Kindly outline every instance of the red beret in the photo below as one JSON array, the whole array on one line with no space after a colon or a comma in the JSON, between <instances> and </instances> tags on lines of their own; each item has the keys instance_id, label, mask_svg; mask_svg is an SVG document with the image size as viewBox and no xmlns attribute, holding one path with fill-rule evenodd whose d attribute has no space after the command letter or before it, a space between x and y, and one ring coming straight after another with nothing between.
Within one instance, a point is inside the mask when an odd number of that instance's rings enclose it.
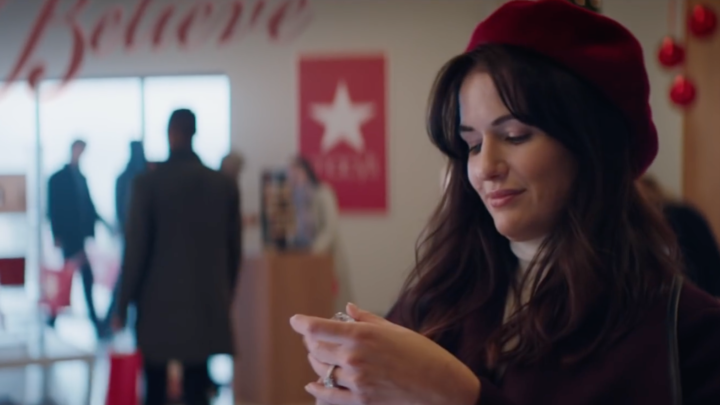
<instances>
[{"instance_id":1,"label":"red beret","mask_svg":"<svg viewBox=\"0 0 720 405\"><path fill-rule=\"evenodd\" d=\"M635 162L635 176L643 174L655 158L658 148L657 131L653 122L649 100L649 82L645 67L641 45L629 31L617 22L599 14L575 5L566 0L514 0L503 5L476 27L466 51L470 51L483 44L501 44L517 46L534 51L551 59L593 84L624 112L632 127L634 137L632 155Z\"/></svg>"}]
</instances>

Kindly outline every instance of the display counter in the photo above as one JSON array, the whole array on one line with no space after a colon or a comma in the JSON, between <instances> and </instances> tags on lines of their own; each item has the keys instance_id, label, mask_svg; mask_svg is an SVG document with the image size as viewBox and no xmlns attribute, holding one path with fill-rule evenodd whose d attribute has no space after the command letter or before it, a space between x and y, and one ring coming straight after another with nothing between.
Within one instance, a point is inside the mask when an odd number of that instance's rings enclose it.
<instances>
[{"instance_id":1,"label":"display counter","mask_svg":"<svg viewBox=\"0 0 720 405\"><path fill-rule=\"evenodd\" d=\"M332 288L334 275L333 270L333 258L329 255L319 255L304 253L288 253L267 251L248 258L244 261L238 283L233 311L233 324L236 347L234 389L236 402L269 405L283 405L313 403L313 399L304 389L304 385L318 378L307 362L307 352L300 336L291 329L289 322L290 317L298 313L323 317L333 316L334 300Z\"/></svg>"}]
</instances>

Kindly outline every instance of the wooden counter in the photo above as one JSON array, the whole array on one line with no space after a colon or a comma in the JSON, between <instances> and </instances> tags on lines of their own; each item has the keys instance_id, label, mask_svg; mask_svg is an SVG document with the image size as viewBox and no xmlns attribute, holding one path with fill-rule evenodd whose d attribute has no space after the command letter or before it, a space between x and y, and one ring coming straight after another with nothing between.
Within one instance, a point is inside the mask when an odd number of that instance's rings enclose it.
<instances>
[{"instance_id":1,"label":"wooden counter","mask_svg":"<svg viewBox=\"0 0 720 405\"><path fill-rule=\"evenodd\" d=\"M247 258L242 268L233 309L234 328L236 347L234 391L236 402L269 405L309 404L314 402L312 397L304 391L304 386L317 378L307 362L307 352L300 337L290 327L288 318L298 313L326 317L333 316L333 295L332 291L333 263L331 256L299 253L284 253L266 252L261 255Z\"/></svg>"}]
</instances>

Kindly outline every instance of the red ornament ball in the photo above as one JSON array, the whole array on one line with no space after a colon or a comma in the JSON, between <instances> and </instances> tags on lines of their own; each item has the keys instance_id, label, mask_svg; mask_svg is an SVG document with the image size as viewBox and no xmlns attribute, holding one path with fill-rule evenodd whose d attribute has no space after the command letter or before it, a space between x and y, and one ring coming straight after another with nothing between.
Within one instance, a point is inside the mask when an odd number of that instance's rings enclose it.
<instances>
[{"instance_id":1,"label":"red ornament ball","mask_svg":"<svg viewBox=\"0 0 720 405\"><path fill-rule=\"evenodd\" d=\"M684 107L690 105L695 100L697 92L694 83L687 77L681 74L676 76L670 91L670 98L672 102L679 106Z\"/></svg>"},{"instance_id":2,"label":"red ornament ball","mask_svg":"<svg viewBox=\"0 0 720 405\"><path fill-rule=\"evenodd\" d=\"M713 9L704 5L695 5L692 9L688 17L688 28L691 33L697 37L706 37L712 34L715 30L717 26L717 15Z\"/></svg>"},{"instance_id":3,"label":"red ornament ball","mask_svg":"<svg viewBox=\"0 0 720 405\"><path fill-rule=\"evenodd\" d=\"M685 50L674 38L667 36L662 41L657 54L658 59L661 65L668 68L680 65L685 60Z\"/></svg>"}]
</instances>

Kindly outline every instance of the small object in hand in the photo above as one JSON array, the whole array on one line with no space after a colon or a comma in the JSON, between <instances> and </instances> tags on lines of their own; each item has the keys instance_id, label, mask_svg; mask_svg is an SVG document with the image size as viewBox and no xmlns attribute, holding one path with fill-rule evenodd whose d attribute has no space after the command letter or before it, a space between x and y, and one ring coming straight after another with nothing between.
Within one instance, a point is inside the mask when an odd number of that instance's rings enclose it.
<instances>
[{"instance_id":1,"label":"small object in hand","mask_svg":"<svg viewBox=\"0 0 720 405\"><path fill-rule=\"evenodd\" d=\"M320 382L327 388L339 388L333 374L338 365L331 365L325 377L320 379L319 383ZM353 318L346 314L341 312L337 312L331 319L343 322L357 322Z\"/></svg>"},{"instance_id":2,"label":"small object in hand","mask_svg":"<svg viewBox=\"0 0 720 405\"><path fill-rule=\"evenodd\" d=\"M324 386L327 388L338 388L337 382L336 381L333 375L334 372L337 367L336 365L331 365L325 377L322 381Z\"/></svg>"},{"instance_id":3,"label":"small object in hand","mask_svg":"<svg viewBox=\"0 0 720 405\"><path fill-rule=\"evenodd\" d=\"M332 320L338 320L344 322L357 322L353 318L346 314L341 312L337 312L332 318Z\"/></svg>"}]
</instances>

